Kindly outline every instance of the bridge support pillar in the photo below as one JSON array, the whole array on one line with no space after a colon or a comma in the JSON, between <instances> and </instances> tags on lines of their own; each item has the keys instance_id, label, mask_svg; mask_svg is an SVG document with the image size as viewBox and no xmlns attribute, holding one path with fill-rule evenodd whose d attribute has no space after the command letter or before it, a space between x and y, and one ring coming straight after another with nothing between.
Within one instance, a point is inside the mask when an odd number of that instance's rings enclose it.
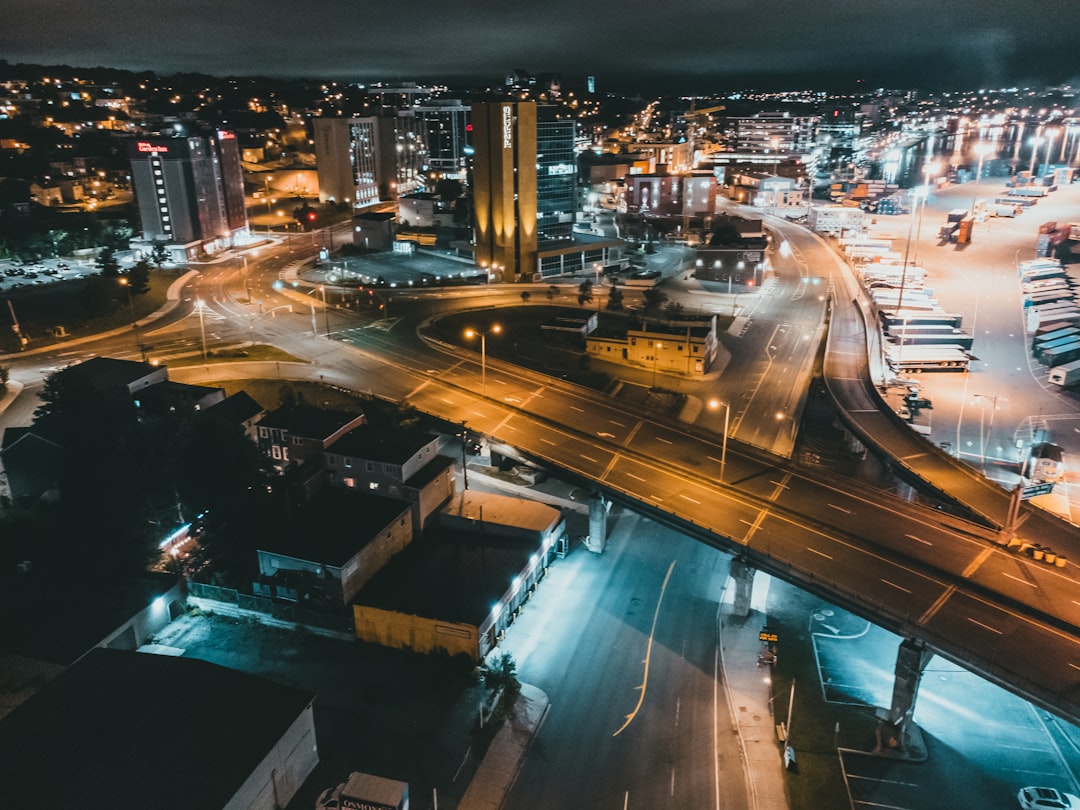
<instances>
[{"instance_id":1,"label":"bridge support pillar","mask_svg":"<svg viewBox=\"0 0 1080 810\"><path fill-rule=\"evenodd\" d=\"M602 494L595 492L590 495L588 500L589 514L589 534L586 540L586 548L591 551L602 554L606 546L607 540L607 521L610 504Z\"/></svg>"},{"instance_id":2,"label":"bridge support pillar","mask_svg":"<svg viewBox=\"0 0 1080 810\"><path fill-rule=\"evenodd\" d=\"M908 751L912 746L914 729L912 719L917 695L923 673L928 662L933 655L924 642L910 638L903 641L899 648L896 660L892 702L886 716L880 719L889 726L879 728L878 748L886 746ZM921 742L916 745L921 748Z\"/></svg>"},{"instance_id":3,"label":"bridge support pillar","mask_svg":"<svg viewBox=\"0 0 1080 810\"><path fill-rule=\"evenodd\" d=\"M733 607L733 614L740 617L746 617L750 613L753 581L755 569L743 560L736 558L731 562L730 574L735 584Z\"/></svg>"}]
</instances>

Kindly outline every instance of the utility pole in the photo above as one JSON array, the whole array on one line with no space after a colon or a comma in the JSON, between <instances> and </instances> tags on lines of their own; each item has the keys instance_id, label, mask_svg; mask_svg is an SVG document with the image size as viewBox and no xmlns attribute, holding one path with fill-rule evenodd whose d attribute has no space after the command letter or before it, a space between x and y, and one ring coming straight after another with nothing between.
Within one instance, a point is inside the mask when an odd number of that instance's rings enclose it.
<instances>
[{"instance_id":1,"label":"utility pole","mask_svg":"<svg viewBox=\"0 0 1080 810\"><path fill-rule=\"evenodd\" d=\"M468 491L467 462L467 429L466 422L464 419L461 423L461 437L462 459L463 475L464 489Z\"/></svg>"}]
</instances>

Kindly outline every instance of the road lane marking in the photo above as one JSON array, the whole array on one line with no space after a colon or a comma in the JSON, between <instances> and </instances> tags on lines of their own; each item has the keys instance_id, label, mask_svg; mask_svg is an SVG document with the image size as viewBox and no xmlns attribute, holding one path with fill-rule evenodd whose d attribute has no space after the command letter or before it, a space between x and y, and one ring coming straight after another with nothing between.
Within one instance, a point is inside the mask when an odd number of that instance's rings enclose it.
<instances>
[{"instance_id":1,"label":"road lane marking","mask_svg":"<svg viewBox=\"0 0 1080 810\"><path fill-rule=\"evenodd\" d=\"M852 514L851 510L841 507L831 503L826 504L832 508L839 511L843 512L847 514Z\"/></svg>"},{"instance_id":2,"label":"road lane marking","mask_svg":"<svg viewBox=\"0 0 1080 810\"><path fill-rule=\"evenodd\" d=\"M619 427L626 427L626 425L615 420L609 420L610 423Z\"/></svg>"},{"instance_id":3,"label":"road lane marking","mask_svg":"<svg viewBox=\"0 0 1080 810\"><path fill-rule=\"evenodd\" d=\"M637 705L626 717L624 724L611 735L616 737L629 726L638 713L644 701L647 687L652 648L659 616L665 593L667 588L676 562L672 561L669 567L661 588L657 601L651 628L646 648L642 683L638 689L639 693Z\"/></svg>"},{"instance_id":4,"label":"road lane marking","mask_svg":"<svg viewBox=\"0 0 1080 810\"><path fill-rule=\"evenodd\" d=\"M934 544L930 541L926 540L911 534L905 534L904 536L911 539L926 545L931 546Z\"/></svg>"},{"instance_id":5,"label":"road lane marking","mask_svg":"<svg viewBox=\"0 0 1080 810\"><path fill-rule=\"evenodd\" d=\"M695 499L685 495L681 494L678 496L700 506L701 502Z\"/></svg>"},{"instance_id":6,"label":"road lane marking","mask_svg":"<svg viewBox=\"0 0 1080 810\"><path fill-rule=\"evenodd\" d=\"M540 440L545 443L554 446L556 445L556 442L547 439L541 438Z\"/></svg>"},{"instance_id":7,"label":"road lane marking","mask_svg":"<svg viewBox=\"0 0 1080 810\"><path fill-rule=\"evenodd\" d=\"M571 405L567 406L572 410L579 411L577 412L584 413L584 409Z\"/></svg>"},{"instance_id":8,"label":"road lane marking","mask_svg":"<svg viewBox=\"0 0 1080 810\"><path fill-rule=\"evenodd\" d=\"M1077 665L1070 662L1069 664L1068 662L1068 666L1075 669L1080 670L1080 666Z\"/></svg>"},{"instance_id":9,"label":"road lane marking","mask_svg":"<svg viewBox=\"0 0 1080 810\"><path fill-rule=\"evenodd\" d=\"M454 404L450 399L444 398L440 398L443 403L452 405Z\"/></svg>"},{"instance_id":10,"label":"road lane marking","mask_svg":"<svg viewBox=\"0 0 1080 810\"><path fill-rule=\"evenodd\" d=\"M881 579L880 581L892 587L909 594L913 592L909 589L885 579Z\"/></svg>"},{"instance_id":11,"label":"road lane marking","mask_svg":"<svg viewBox=\"0 0 1080 810\"><path fill-rule=\"evenodd\" d=\"M786 489L790 487L785 483L773 480L768 481L775 486L782 489Z\"/></svg>"},{"instance_id":12,"label":"road lane marking","mask_svg":"<svg viewBox=\"0 0 1080 810\"><path fill-rule=\"evenodd\" d=\"M672 442L663 438L659 437L656 437L656 440L663 443L670 445L672 444Z\"/></svg>"},{"instance_id":13,"label":"road lane marking","mask_svg":"<svg viewBox=\"0 0 1080 810\"><path fill-rule=\"evenodd\" d=\"M599 463L599 459L593 458L589 456L580 453L580 457L594 463Z\"/></svg>"},{"instance_id":14,"label":"road lane marking","mask_svg":"<svg viewBox=\"0 0 1080 810\"><path fill-rule=\"evenodd\" d=\"M647 480L636 475L630 473L626 473L627 477L629 477L638 481L644 482Z\"/></svg>"},{"instance_id":15,"label":"road lane marking","mask_svg":"<svg viewBox=\"0 0 1080 810\"><path fill-rule=\"evenodd\" d=\"M1019 577L1006 573L1004 573L1004 577L1005 576L1027 586L1034 588L1039 587L1033 583Z\"/></svg>"},{"instance_id":16,"label":"road lane marking","mask_svg":"<svg viewBox=\"0 0 1080 810\"><path fill-rule=\"evenodd\" d=\"M957 589L956 585L950 585L943 592L919 619L916 624L923 625L927 622L943 607L946 602Z\"/></svg>"},{"instance_id":17,"label":"road lane marking","mask_svg":"<svg viewBox=\"0 0 1080 810\"><path fill-rule=\"evenodd\" d=\"M811 547L806 547L808 551L809 551L830 560L834 559L833 557L823 552L818 550Z\"/></svg>"},{"instance_id":18,"label":"road lane marking","mask_svg":"<svg viewBox=\"0 0 1080 810\"><path fill-rule=\"evenodd\" d=\"M985 629L995 633L999 635L1004 635L1003 631L997 629L981 622L970 617L967 617L967 620Z\"/></svg>"},{"instance_id":19,"label":"road lane marking","mask_svg":"<svg viewBox=\"0 0 1080 810\"><path fill-rule=\"evenodd\" d=\"M961 576L965 578L970 578L987 559L994 553L994 546L989 546L973 559L966 569L962 572Z\"/></svg>"}]
</instances>

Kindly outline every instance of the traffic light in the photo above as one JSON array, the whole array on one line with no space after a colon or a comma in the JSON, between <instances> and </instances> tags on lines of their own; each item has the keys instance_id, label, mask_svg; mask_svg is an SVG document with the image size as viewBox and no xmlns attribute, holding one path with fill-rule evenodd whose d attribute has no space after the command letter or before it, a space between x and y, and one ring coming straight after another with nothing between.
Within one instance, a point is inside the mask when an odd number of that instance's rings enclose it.
<instances>
[{"instance_id":1,"label":"traffic light","mask_svg":"<svg viewBox=\"0 0 1080 810\"><path fill-rule=\"evenodd\" d=\"M316 220L317 216L316 212L312 211L308 211L307 217L310 222L314 222Z\"/></svg>"}]
</instances>

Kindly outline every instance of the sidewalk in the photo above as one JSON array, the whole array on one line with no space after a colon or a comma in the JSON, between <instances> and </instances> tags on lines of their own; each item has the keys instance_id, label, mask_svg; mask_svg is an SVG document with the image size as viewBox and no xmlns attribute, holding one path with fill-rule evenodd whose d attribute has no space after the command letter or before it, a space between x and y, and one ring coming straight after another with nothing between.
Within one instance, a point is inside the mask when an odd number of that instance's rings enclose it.
<instances>
[{"instance_id":1,"label":"sidewalk","mask_svg":"<svg viewBox=\"0 0 1080 810\"><path fill-rule=\"evenodd\" d=\"M781 745L776 734L775 721L770 704L770 667L757 664L761 643L759 633L766 620L763 614L753 609L746 618L733 616L729 593L725 592L725 599L721 607L719 621L719 637L724 681L733 717L733 724L739 736L745 762L749 807L753 810L788 810ZM755 592L765 583L755 582Z\"/></svg>"},{"instance_id":2,"label":"sidewalk","mask_svg":"<svg viewBox=\"0 0 1080 810\"><path fill-rule=\"evenodd\" d=\"M512 787L525 756L549 707L549 699L542 690L527 684L521 684L521 691L510 718L496 734L458 806L458 810L498 810Z\"/></svg>"}]
</instances>

